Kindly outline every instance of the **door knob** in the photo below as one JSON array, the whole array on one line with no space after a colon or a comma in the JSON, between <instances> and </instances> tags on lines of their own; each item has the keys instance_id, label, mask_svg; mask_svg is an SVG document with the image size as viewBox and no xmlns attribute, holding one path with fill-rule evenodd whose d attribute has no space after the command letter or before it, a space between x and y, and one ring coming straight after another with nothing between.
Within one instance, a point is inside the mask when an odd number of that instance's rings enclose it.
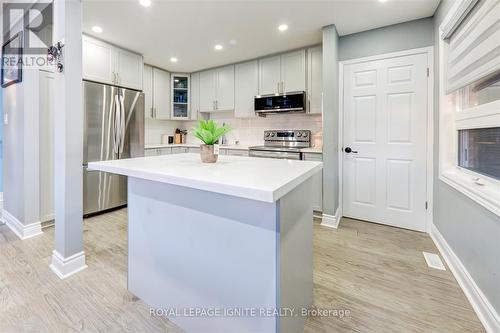
<instances>
[{"instance_id":1,"label":"door knob","mask_svg":"<svg viewBox=\"0 0 500 333\"><path fill-rule=\"evenodd\" d=\"M346 147L344 151L347 153L352 153L356 154L359 152L357 151L353 151L350 147Z\"/></svg>"}]
</instances>

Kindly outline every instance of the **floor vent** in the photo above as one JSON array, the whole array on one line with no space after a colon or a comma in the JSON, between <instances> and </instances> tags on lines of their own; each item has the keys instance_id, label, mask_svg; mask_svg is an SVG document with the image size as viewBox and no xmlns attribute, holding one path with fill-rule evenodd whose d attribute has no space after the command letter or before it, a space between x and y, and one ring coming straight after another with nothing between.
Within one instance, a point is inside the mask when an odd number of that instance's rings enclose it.
<instances>
[{"instance_id":1,"label":"floor vent","mask_svg":"<svg viewBox=\"0 0 500 333\"><path fill-rule=\"evenodd\" d=\"M437 269L440 270L446 270L446 269L439 255L433 253L423 252L424 257L428 266L431 268Z\"/></svg>"}]
</instances>

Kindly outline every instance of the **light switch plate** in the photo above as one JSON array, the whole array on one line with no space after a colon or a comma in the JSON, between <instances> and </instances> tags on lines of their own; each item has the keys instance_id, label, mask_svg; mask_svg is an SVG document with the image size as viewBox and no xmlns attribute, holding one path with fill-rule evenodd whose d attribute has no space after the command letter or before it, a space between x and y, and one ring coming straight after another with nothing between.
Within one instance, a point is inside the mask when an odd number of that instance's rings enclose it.
<instances>
[{"instance_id":1,"label":"light switch plate","mask_svg":"<svg viewBox=\"0 0 500 333\"><path fill-rule=\"evenodd\" d=\"M8 125L8 113L5 113L4 116L4 124L7 125Z\"/></svg>"}]
</instances>

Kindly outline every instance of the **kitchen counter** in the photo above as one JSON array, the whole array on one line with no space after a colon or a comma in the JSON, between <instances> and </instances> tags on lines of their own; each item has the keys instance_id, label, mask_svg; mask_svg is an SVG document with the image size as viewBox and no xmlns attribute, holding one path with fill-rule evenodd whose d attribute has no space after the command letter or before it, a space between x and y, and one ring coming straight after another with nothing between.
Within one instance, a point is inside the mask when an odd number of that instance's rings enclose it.
<instances>
[{"instance_id":1,"label":"kitchen counter","mask_svg":"<svg viewBox=\"0 0 500 333\"><path fill-rule=\"evenodd\" d=\"M128 176L128 289L152 308L167 310L167 318L188 332L303 332L306 317L300 315L303 309L309 309L313 303L313 258L312 241L314 176L322 170L322 162L284 160L222 155L216 164L201 164L199 154L179 154L89 163L89 169L98 170ZM215 316L192 315L197 309L220 314ZM250 310L237 316L223 314L239 309ZM282 313L279 309L295 309L295 313Z\"/></svg>"},{"instance_id":2,"label":"kitchen counter","mask_svg":"<svg viewBox=\"0 0 500 333\"><path fill-rule=\"evenodd\" d=\"M137 178L187 187L250 199L268 202L274 202L286 194L300 183L322 169L322 162L299 161L220 155L217 164L201 164L199 154L187 154L154 156L154 157L137 158L89 163L89 169L97 170Z\"/></svg>"},{"instance_id":3,"label":"kitchen counter","mask_svg":"<svg viewBox=\"0 0 500 333\"><path fill-rule=\"evenodd\" d=\"M173 147L184 147L199 148L200 144L148 144L150 145L145 145L145 149L157 149ZM241 150L248 150L251 146L247 145L236 145L232 144L234 145L219 145L220 149ZM301 149L301 152L306 153L322 153L322 147L311 147L309 148L305 148ZM257 145L252 145L252 146L256 146Z\"/></svg>"}]
</instances>

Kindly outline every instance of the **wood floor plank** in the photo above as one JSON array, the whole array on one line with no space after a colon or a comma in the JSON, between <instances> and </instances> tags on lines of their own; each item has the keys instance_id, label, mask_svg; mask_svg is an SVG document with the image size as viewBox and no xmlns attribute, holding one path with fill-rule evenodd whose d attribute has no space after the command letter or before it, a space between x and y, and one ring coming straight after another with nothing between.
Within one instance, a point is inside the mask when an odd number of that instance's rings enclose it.
<instances>
[{"instance_id":1,"label":"wood floor plank","mask_svg":"<svg viewBox=\"0 0 500 333\"><path fill-rule=\"evenodd\" d=\"M344 219L338 230L323 227L316 221L314 225L314 306L321 309L347 309L351 315L342 318L313 316L308 318L305 332L367 332L371 333L434 332L485 332L449 270L439 271L428 268L420 252L438 252L429 236L425 234L348 219ZM86 219L84 226L84 242L88 265L87 269L65 280L61 280L49 269L54 239L53 228L46 228L42 236L21 241L5 226L0 226L0 332L183 332L180 328L163 317L150 317L148 305L127 291L127 210L123 209L111 213Z\"/></svg>"}]
</instances>

